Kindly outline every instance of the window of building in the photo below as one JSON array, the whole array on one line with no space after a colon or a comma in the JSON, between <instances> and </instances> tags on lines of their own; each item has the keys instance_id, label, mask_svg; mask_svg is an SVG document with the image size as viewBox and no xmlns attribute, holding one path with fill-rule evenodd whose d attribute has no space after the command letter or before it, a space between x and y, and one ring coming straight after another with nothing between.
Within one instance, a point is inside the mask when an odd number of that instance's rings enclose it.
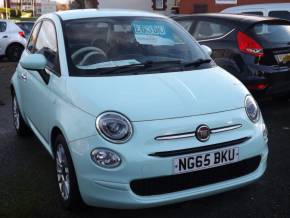
<instances>
[{"instance_id":1,"label":"window of building","mask_svg":"<svg viewBox=\"0 0 290 218\"><path fill-rule=\"evenodd\" d=\"M193 13L207 13L208 11L208 5L206 4L194 4L193 7Z\"/></svg>"},{"instance_id":2,"label":"window of building","mask_svg":"<svg viewBox=\"0 0 290 218\"><path fill-rule=\"evenodd\" d=\"M7 27L7 23L5 22L0 22L0 32L5 32Z\"/></svg>"},{"instance_id":3,"label":"window of building","mask_svg":"<svg viewBox=\"0 0 290 218\"><path fill-rule=\"evenodd\" d=\"M166 6L167 0L153 0L153 10L166 10L167 6L167 4Z\"/></svg>"},{"instance_id":4,"label":"window of building","mask_svg":"<svg viewBox=\"0 0 290 218\"><path fill-rule=\"evenodd\" d=\"M274 17L282 19L290 20L290 12L288 11L270 11L269 14L270 17Z\"/></svg>"},{"instance_id":5,"label":"window of building","mask_svg":"<svg viewBox=\"0 0 290 218\"><path fill-rule=\"evenodd\" d=\"M209 21L200 21L197 25L194 31L193 36L194 36L196 40L204 40L216 38L224 36L226 34L232 30L232 28L228 26L222 24L216 23Z\"/></svg>"}]
</instances>

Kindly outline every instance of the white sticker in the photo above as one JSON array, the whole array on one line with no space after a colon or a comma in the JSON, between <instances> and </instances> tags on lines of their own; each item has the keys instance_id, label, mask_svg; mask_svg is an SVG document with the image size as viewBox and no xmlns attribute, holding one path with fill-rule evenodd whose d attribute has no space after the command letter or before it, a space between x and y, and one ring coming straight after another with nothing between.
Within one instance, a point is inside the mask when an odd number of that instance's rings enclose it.
<instances>
[{"instance_id":1,"label":"white sticker","mask_svg":"<svg viewBox=\"0 0 290 218\"><path fill-rule=\"evenodd\" d=\"M172 34L170 29L166 23L165 22L155 21L134 21L132 25L133 31L135 35L135 37L138 43L146 45L173 45L175 44L173 40L172 39Z\"/></svg>"}]
</instances>

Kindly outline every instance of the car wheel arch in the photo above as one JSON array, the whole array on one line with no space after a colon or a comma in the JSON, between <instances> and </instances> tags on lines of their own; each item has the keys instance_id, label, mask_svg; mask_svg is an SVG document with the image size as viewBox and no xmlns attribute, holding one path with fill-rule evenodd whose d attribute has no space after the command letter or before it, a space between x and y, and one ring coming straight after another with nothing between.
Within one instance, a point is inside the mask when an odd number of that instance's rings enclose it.
<instances>
[{"instance_id":1,"label":"car wheel arch","mask_svg":"<svg viewBox=\"0 0 290 218\"><path fill-rule=\"evenodd\" d=\"M24 45L18 42L13 42L11 43L7 46L5 51L5 55L7 55L7 50L8 52L9 47L14 46L14 45L22 47L24 50L25 46Z\"/></svg>"},{"instance_id":2,"label":"car wheel arch","mask_svg":"<svg viewBox=\"0 0 290 218\"><path fill-rule=\"evenodd\" d=\"M59 126L60 125L56 125L51 129L50 140L50 144L52 153L51 153L53 158L54 158L55 150L55 141L57 137L57 136L62 135L67 143L68 143L68 141L66 135L63 130L64 129ZM69 145L68 148L70 151Z\"/></svg>"}]
</instances>

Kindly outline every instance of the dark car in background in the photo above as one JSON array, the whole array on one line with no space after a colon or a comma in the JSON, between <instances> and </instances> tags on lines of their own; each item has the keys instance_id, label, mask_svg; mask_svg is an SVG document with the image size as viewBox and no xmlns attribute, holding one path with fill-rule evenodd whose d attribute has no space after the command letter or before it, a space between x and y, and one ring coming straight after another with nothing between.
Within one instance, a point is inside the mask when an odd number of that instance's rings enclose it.
<instances>
[{"instance_id":1,"label":"dark car in background","mask_svg":"<svg viewBox=\"0 0 290 218\"><path fill-rule=\"evenodd\" d=\"M20 27L25 33L25 37L28 39L30 35L30 33L33 27L34 23L33 21L23 21L19 22L16 22L16 25Z\"/></svg>"},{"instance_id":2,"label":"dark car in background","mask_svg":"<svg viewBox=\"0 0 290 218\"><path fill-rule=\"evenodd\" d=\"M199 42L212 48L213 52L212 56L218 65L225 69L241 80L254 95L259 96L287 96L290 92L290 22L282 19L266 17L245 15L223 14L198 14L194 15L177 16L173 18L183 26Z\"/></svg>"}]
</instances>

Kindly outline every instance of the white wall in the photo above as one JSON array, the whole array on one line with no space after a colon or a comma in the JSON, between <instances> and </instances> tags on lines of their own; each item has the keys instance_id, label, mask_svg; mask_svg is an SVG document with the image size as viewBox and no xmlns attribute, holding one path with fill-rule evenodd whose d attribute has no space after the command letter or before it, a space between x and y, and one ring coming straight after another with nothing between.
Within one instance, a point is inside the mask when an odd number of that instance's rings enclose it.
<instances>
[{"instance_id":1,"label":"white wall","mask_svg":"<svg viewBox=\"0 0 290 218\"><path fill-rule=\"evenodd\" d=\"M132 9L148 11L153 11L153 10L152 7L153 3L152 0L99 0L99 8L111 8L128 9ZM174 0L167 0L167 10L165 11L154 11L155 12L160 13L164 13L166 14L170 12L170 10L174 5Z\"/></svg>"}]
</instances>

